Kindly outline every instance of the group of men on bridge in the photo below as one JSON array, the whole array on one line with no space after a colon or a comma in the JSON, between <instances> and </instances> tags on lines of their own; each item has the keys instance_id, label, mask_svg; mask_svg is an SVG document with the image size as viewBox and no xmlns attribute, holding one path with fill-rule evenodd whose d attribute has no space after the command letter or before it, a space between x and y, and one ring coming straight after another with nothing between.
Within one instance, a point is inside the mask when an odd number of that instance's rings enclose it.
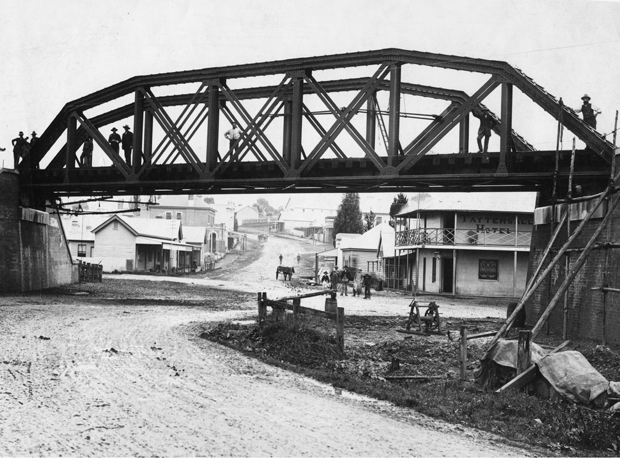
<instances>
[{"instance_id":1,"label":"group of men on bridge","mask_svg":"<svg viewBox=\"0 0 620 460\"><path fill-rule=\"evenodd\" d=\"M29 140L29 136L24 138L24 133L20 131L17 138L12 140L13 150L14 165L14 169L17 169L18 165L23 158L27 164L28 168L32 167L38 170L38 164L34 164L30 165L30 157L29 153L31 149L36 143L38 140L37 134L34 130L32 133L32 139ZM4 151L6 149L0 149L0 150Z\"/></svg>"},{"instance_id":2,"label":"group of men on bridge","mask_svg":"<svg viewBox=\"0 0 620 460\"><path fill-rule=\"evenodd\" d=\"M14 168L17 169L19 162L24 159L25 167L38 169L38 164L31 164L29 152L38 140L37 133L33 130L31 141L28 137L24 138L24 134L21 130L18 137L12 140L14 160ZM471 113L480 120L477 138L479 153L487 153L492 130L497 124L496 118L491 116L488 108L482 107L482 114ZM119 153L120 147L122 147L126 163L131 166L133 145L133 135L128 125L124 125L124 132L121 138L116 127L112 127L108 141L115 153ZM585 94L581 98L583 102L582 107L574 111L582 114L584 123L596 130L597 121L596 117L601 114L601 110L591 105L589 96ZM232 128L223 135L229 140L229 150L234 160L237 155L237 149L241 133L239 126L234 122ZM92 167L93 137L88 134L84 142L80 162L82 167ZM3 147L0 151L6 151ZM484 146L482 141L484 138Z\"/></svg>"}]
</instances>

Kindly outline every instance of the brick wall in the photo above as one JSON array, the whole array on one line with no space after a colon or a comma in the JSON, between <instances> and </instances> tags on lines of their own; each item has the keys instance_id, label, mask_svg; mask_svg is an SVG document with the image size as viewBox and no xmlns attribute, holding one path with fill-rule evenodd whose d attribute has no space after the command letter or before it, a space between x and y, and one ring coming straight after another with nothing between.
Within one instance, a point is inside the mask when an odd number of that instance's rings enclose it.
<instances>
[{"instance_id":1,"label":"brick wall","mask_svg":"<svg viewBox=\"0 0 620 460\"><path fill-rule=\"evenodd\" d=\"M591 252L581 270L577 275L568 290L567 315L566 325L568 338L582 337L603 340L603 301L604 293L590 288L602 286L605 262L605 249L596 249ZM527 324L533 326L547 306L566 276L565 257L553 270L548 278L540 286L526 305ZM607 341L616 344L620 343L620 293L606 293L605 310ZM538 265L551 234L550 224L536 226L533 233L528 270L529 277ZM608 267L609 278L608 287L620 288L620 249L610 249ZM548 322L548 331L556 333L562 333L564 319L564 296L556 306ZM582 232L572 244L570 248L584 248L602 219L598 218L589 220ZM611 231L610 242L620 243L620 231L617 227L620 217L620 208L616 208L610 224ZM553 248L558 249L568 240L566 223L561 231ZM570 256L571 268L582 252L571 252ZM607 230L604 230L597 240L599 244L607 241ZM545 268L557 253L556 251L547 256ZM581 221L570 221L572 232L579 225Z\"/></svg>"}]
</instances>

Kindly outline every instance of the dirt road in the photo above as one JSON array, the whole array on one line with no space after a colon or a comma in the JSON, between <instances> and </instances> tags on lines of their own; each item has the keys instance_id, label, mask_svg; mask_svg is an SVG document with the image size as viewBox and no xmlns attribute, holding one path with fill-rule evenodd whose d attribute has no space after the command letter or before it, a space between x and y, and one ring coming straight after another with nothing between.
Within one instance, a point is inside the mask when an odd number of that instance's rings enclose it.
<instances>
[{"instance_id":1,"label":"dirt road","mask_svg":"<svg viewBox=\"0 0 620 460\"><path fill-rule=\"evenodd\" d=\"M529 456L528 451L506 446L490 435L440 423L387 404L348 395L336 395L333 388L247 358L233 351L199 338L202 323L223 321L254 313L254 306L246 300L248 311L215 311L218 302L202 307L141 303L106 302L77 295L70 301L44 296L0 297L0 406L0 456L21 456L124 457L128 456L275 457L391 457L417 456L480 457ZM222 291L220 299L230 301L236 295L230 291Z\"/></svg>"}]
</instances>

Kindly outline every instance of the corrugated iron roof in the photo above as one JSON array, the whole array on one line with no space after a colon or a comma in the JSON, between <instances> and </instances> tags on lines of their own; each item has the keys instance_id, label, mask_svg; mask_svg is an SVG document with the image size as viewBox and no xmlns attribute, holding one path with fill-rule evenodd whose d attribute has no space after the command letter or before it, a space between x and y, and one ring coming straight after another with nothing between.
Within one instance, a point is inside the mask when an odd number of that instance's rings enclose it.
<instances>
[{"instance_id":1,"label":"corrugated iron roof","mask_svg":"<svg viewBox=\"0 0 620 460\"><path fill-rule=\"evenodd\" d=\"M411 195L408 202L397 215L402 216L419 211L468 211L530 213L534 212L536 201L536 192L503 192L499 193L479 192L464 192L462 193L444 193L422 194L418 205L417 195Z\"/></svg>"}]
</instances>

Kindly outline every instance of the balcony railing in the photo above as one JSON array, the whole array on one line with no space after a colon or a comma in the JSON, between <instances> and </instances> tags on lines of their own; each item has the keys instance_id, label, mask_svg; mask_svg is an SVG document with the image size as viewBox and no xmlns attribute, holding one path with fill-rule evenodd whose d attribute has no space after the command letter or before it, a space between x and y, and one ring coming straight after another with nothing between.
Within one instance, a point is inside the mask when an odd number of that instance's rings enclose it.
<instances>
[{"instance_id":1,"label":"balcony railing","mask_svg":"<svg viewBox=\"0 0 620 460\"><path fill-rule=\"evenodd\" d=\"M456 246L478 245L479 246L496 246L529 247L531 240L531 231L520 231L516 232L505 229L496 229L488 228L483 231L477 232L476 230L458 229L436 229L428 228L426 229L415 229L396 232L396 246L420 246L433 245Z\"/></svg>"}]
</instances>

